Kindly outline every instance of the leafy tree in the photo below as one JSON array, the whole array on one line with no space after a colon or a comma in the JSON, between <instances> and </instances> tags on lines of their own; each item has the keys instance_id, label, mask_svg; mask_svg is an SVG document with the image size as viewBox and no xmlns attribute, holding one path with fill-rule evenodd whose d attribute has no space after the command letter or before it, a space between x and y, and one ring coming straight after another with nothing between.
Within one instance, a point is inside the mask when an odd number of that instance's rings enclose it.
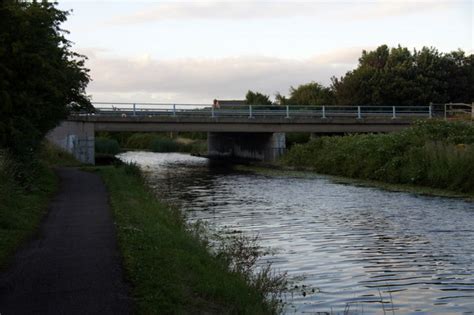
<instances>
[{"instance_id":1,"label":"leafy tree","mask_svg":"<svg viewBox=\"0 0 474 315\"><path fill-rule=\"evenodd\" d=\"M445 54L439 52L434 48L425 47L419 51L411 51L400 46L389 49L386 45L382 45L372 52L363 51L357 68L348 72L341 78L332 78L332 88L338 104L357 105L425 105L431 102L439 103L454 102L471 102L474 98L472 87L474 83L473 76L474 71L473 55L466 56L462 50Z\"/></svg>"},{"instance_id":2,"label":"leafy tree","mask_svg":"<svg viewBox=\"0 0 474 315\"><path fill-rule=\"evenodd\" d=\"M325 87L320 84L315 82L310 83L301 85L296 88L291 87L290 92L290 96L287 102L291 105L329 105L334 103L334 97L332 92L330 88Z\"/></svg>"},{"instance_id":3,"label":"leafy tree","mask_svg":"<svg viewBox=\"0 0 474 315\"><path fill-rule=\"evenodd\" d=\"M280 105L287 105L289 104L288 99L286 96L282 95L278 92L275 95L275 104Z\"/></svg>"},{"instance_id":4,"label":"leafy tree","mask_svg":"<svg viewBox=\"0 0 474 315\"><path fill-rule=\"evenodd\" d=\"M47 132L54 127L67 116L70 110L81 109L92 109L89 99L84 92L89 80L88 71L84 66L85 57L71 51L71 42L65 38L66 31L60 29L60 24L65 21L69 13L57 9L54 3L32 1L28 2L11 0L0 1L0 147L6 148L17 156L26 156L35 151Z\"/></svg>"},{"instance_id":5,"label":"leafy tree","mask_svg":"<svg viewBox=\"0 0 474 315\"><path fill-rule=\"evenodd\" d=\"M271 105L272 103L269 98L269 96L258 92L254 92L250 90L249 90L246 95L246 104L251 105Z\"/></svg>"}]
</instances>

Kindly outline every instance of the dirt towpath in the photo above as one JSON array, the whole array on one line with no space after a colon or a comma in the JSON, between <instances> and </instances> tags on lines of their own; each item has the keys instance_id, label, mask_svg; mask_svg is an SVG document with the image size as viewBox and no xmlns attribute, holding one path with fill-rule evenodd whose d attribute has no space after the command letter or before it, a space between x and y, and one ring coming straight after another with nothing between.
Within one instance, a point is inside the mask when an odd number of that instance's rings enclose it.
<instances>
[{"instance_id":1,"label":"dirt towpath","mask_svg":"<svg viewBox=\"0 0 474 315\"><path fill-rule=\"evenodd\" d=\"M60 189L51 204L49 212L42 225L37 239L31 242L17 253L11 267L0 275L0 315L33 314L131 314L131 302L128 296L128 288L124 281L120 257L115 236L115 229L107 198L107 191L99 175L74 169L63 168L57 170L60 180Z\"/></svg>"}]
</instances>

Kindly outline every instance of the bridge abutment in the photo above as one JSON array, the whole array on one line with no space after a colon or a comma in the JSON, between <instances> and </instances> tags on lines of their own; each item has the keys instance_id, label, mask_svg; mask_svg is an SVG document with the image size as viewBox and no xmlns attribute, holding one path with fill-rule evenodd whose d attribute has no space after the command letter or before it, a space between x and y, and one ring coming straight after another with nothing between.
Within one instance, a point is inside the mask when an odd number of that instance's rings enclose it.
<instances>
[{"instance_id":1,"label":"bridge abutment","mask_svg":"<svg viewBox=\"0 0 474 315\"><path fill-rule=\"evenodd\" d=\"M283 154L286 148L285 133L243 133L221 132L208 132L208 156L211 158L249 159L263 161L273 161Z\"/></svg>"},{"instance_id":2,"label":"bridge abutment","mask_svg":"<svg viewBox=\"0 0 474 315\"><path fill-rule=\"evenodd\" d=\"M78 160L87 164L95 164L95 132L94 123L77 121L63 121L59 126L49 132L46 137L49 141L66 151L70 153Z\"/></svg>"}]
</instances>

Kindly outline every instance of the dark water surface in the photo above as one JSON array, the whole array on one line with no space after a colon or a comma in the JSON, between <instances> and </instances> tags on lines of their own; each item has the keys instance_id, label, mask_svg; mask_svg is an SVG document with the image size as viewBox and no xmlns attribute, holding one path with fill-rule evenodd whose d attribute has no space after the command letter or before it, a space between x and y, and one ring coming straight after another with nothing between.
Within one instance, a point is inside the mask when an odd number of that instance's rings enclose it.
<instances>
[{"instance_id":1,"label":"dark water surface","mask_svg":"<svg viewBox=\"0 0 474 315\"><path fill-rule=\"evenodd\" d=\"M314 313L319 312L361 314L474 314L474 204L457 199L421 196L412 194L339 184L324 176L297 178L285 176L264 176L231 171L228 167L211 165L207 159L180 154L166 154L139 152L128 152L119 156L123 160L136 162L145 170L149 181L159 195L168 200L180 204L192 220L203 219L213 227L235 229L251 235L260 234L261 245L276 250L274 256L261 258L272 261L275 269L282 272L286 271L297 287L286 295L286 313Z\"/></svg>"}]
</instances>

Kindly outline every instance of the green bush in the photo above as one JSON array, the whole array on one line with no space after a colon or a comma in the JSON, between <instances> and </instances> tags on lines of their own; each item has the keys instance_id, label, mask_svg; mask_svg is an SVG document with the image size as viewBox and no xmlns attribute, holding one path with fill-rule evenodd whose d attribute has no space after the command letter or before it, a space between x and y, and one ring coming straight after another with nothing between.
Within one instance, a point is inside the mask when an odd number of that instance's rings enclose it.
<instances>
[{"instance_id":1,"label":"green bush","mask_svg":"<svg viewBox=\"0 0 474 315\"><path fill-rule=\"evenodd\" d=\"M137 133L132 135L128 138L126 142L125 147L130 149L147 150L155 152L185 152L189 153L198 154L205 152L207 150L207 146L206 142L198 139L202 134L200 133L194 133L189 135L194 136L198 138L191 142L186 144L178 142L162 134L148 133Z\"/></svg>"},{"instance_id":2,"label":"green bush","mask_svg":"<svg viewBox=\"0 0 474 315\"><path fill-rule=\"evenodd\" d=\"M51 195L57 189L57 180L52 170L46 166L50 161L44 161L35 155L36 163L26 165L21 161L16 160L14 155L10 154L5 150L0 150L0 259L0 269L3 269L8 263L16 249L26 240L32 236L37 229L42 217L46 212Z\"/></svg>"},{"instance_id":3,"label":"green bush","mask_svg":"<svg viewBox=\"0 0 474 315\"><path fill-rule=\"evenodd\" d=\"M282 159L282 164L299 168L310 168L318 172L329 174L396 183L415 184L464 192L474 192L474 157L474 126L459 122L453 123L435 121L431 122L417 122L413 127L399 133L385 134L367 134L332 137L321 137L313 140L307 144L298 144L292 147Z\"/></svg>"},{"instance_id":4,"label":"green bush","mask_svg":"<svg viewBox=\"0 0 474 315\"><path fill-rule=\"evenodd\" d=\"M95 149L97 153L102 154L117 155L120 151L120 147L118 141L114 139L103 138L101 137L96 137L95 140Z\"/></svg>"},{"instance_id":5,"label":"green bush","mask_svg":"<svg viewBox=\"0 0 474 315\"><path fill-rule=\"evenodd\" d=\"M287 133L286 136L286 146L289 148L296 144L303 144L308 142L309 140L310 142L310 133Z\"/></svg>"},{"instance_id":6,"label":"green bush","mask_svg":"<svg viewBox=\"0 0 474 315\"><path fill-rule=\"evenodd\" d=\"M157 137L155 134L149 133L136 133L129 137L126 142L126 148L144 150L150 150L153 139Z\"/></svg>"},{"instance_id":7,"label":"green bush","mask_svg":"<svg viewBox=\"0 0 474 315\"><path fill-rule=\"evenodd\" d=\"M180 145L171 139L167 138L155 137L151 142L149 149L154 152L180 152Z\"/></svg>"}]
</instances>

